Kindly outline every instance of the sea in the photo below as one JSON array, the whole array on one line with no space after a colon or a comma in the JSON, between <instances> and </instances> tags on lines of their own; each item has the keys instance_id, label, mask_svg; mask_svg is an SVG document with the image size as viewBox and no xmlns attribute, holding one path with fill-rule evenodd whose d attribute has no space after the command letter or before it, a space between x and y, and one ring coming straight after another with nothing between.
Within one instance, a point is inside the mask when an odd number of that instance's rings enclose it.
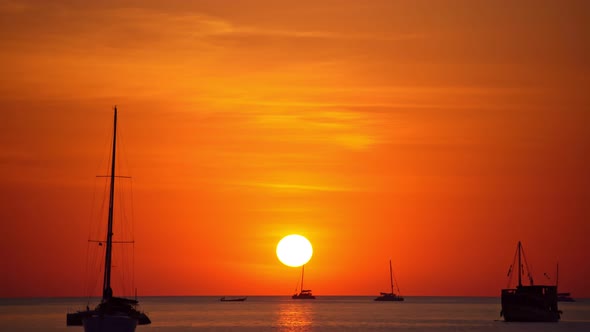
<instances>
[{"instance_id":1,"label":"sea","mask_svg":"<svg viewBox=\"0 0 590 332\"><path fill-rule=\"evenodd\" d=\"M406 297L404 302L374 302L373 297L355 296L320 296L315 300L293 300L287 296L253 296L242 302L220 302L218 297L199 296L195 297L148 297L140 298L141 307L153 321L151 325L138 326L137 331L179 332L192 331L283 331L287 332L310 331L445 331L590 331L590 299L582 299L572 303L558 303L563 312L561 321L557 323L507 323L500 318L500 298L464 297ZM43 298L39 299L0 299L0 332L32 332L83 331L82 327L66 327L66 313L84 309L88 303L87 298ZM91 308L96 304L96 300L90 300Z\"/></svg>"}]
</instances>

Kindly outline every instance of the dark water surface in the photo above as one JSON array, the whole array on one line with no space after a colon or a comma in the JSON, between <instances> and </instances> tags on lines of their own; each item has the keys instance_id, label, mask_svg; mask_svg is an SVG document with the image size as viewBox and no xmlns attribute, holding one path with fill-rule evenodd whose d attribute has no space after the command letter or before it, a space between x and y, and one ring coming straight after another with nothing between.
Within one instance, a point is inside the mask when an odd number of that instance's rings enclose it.
<instances>
[{"instance_id":1,"label":"dark water surface","mask_svg":"<svg viewBox=\"0 0 590 332\"><path fill-rule=\"evenodd\" d=\"M244 302L220 302L218 297L153 297L139 298L143 308L153 321L151 325L138 327L137 331L179 332L184 331L375 331L590 331L590 300L580 300L574 303L560 303L560 309L564 312L560 323L507 323L500 320L500 298L420 297L406 297L406 302L374 302L371 297L322 296L315 300L293 300L286 296L277 297L250 297ZM86 305L88 299L0 299L0 331L45 331L49 332L58 331L82 332L82 327L65 327L65 312L81 309Z\"/></svg>"}]
</instances>

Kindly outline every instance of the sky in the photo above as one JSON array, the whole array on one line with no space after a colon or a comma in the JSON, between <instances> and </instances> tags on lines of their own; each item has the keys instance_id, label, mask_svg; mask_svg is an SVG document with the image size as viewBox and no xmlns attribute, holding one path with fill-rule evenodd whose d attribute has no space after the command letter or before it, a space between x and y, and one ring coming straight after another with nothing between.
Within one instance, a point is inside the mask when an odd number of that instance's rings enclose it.
<instances>
[{"instance_id":1,"label":"sky","mask_svg":"<svg viewBox=\"0 0 590 332\"><path fill-rule=\"evenodd\" d=\"M131 227L115 225L115 238L136 243L115 245L115 254L134 252L131 263L115 263L114 272L129 270L139 295L289 295L298 283L301 269L281 265L274 252L279 239L288 234L303 234L313 245L314 255L305 268L305 285L317 295L374 295L389 288L389 258L402 295L497 296L508 284L507 273L518 242L522 240L535 283L554 283L559 262L559 290L572 292L573 297L590 297L590 264L587 259L590 230L590 43L590 3L586 1L176 1L0 1L0 297L84 296L98 291L101 246L89 240L100 240L105 179L95 176L107 174L114 104L119 108L119 174L133 177L118 179L117 214L131 219ZM130 291L116 285L115 295Z\"/></svg>"}]
</instances>

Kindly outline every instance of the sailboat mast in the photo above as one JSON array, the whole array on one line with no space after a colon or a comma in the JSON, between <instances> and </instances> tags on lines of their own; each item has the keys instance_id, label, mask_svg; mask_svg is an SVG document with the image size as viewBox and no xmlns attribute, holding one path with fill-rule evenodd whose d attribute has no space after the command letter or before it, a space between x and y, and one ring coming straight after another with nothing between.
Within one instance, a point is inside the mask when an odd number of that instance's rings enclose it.
<instances>
[{"instance_id":1,"label":"sailboat mast","mask_svg":"<svg viewBox=\"0 0 590 332\"><path fill-rule=\"evenodd\" d=\"M520 287L522 286L521 275L522 277L522 273L521 254L521 243L519 240L518 245L518 250L517 248L518 254L518 286Z\"/></svg>"},{"instance_id":2,"label":"sailboat mast","mask_svg":"<svg viewBox=\"0 0 590 332\"><path fill-rule=\"evenodd\" d=\"M301 283L301 287L300 291L302 292L303 291L303 287L304 273L304 264L302 267L302 274Z\"/></svg>"},{"instance_id":3,"label":"sailboat mast","mask_svg":"<svg viewBox=\"0 0 590 332\"><path fill-rule=\"evenodd\" d=\"M115 181L115 168L116 146L117 113L117 109L115 105L114 110L114 118L113 141L111 165L110 182L109 205L108 218L107 239L106 243L105 264L103 287L103 300L110 299L113 294L110 281L111 277L112 246L113 226L114 193Z\"/></svg>"},{"instance_id":4,"label":"sailboat mast","mask_svg":"<svg viewBox=\"0 0 590 332\"><path fill-rule=\"evenodd\" d=\"M391 258L389 263L390 275L391 290L391 294L395 293L394 292L394 289L392 273L392 269Z\"/></svg>"}]
</instances>

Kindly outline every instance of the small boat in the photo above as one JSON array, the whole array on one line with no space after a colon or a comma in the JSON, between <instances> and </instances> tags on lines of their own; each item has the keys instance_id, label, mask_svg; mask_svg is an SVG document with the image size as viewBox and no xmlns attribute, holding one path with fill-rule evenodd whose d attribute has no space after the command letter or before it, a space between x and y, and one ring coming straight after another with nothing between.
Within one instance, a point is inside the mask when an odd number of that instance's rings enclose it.
<instances>
[{"instance_id":1,"label":"small boat","mask_svg":"<svg viewBox=\"0 0 590 332\"><path fill-rule=\"evenodd\" d=\"M225 296L220 298L220 301L225 302L242 302L246 300L248 298L246 297L225 297Z\"/></svg>"},{"instance_id":2,"label":"small boat","mask_svg":"<svg viewBox=\"0 0 590 332\"><path fill-rule=\"evenodd\" d=\"M572 298L570 293L568 292L562 292L557 294L557 301L560 302L574 302L576 301ZM556 286L558 286L559 276L559 264L557 264L557 269Z\"/></svg>"},{"instance_id":3,"label":"small boat","mask_svg":"<svg viewBox=\"0 0 590 332\"><path fill-rule=\"evenodd\" d=\"M394 293L394 284L392 270L391 260L390 258L389 264L390 276L391 292L387 293L382 291L378 297L373 300L376 301L404 301L404 298ZM398 289L398 294L399 292L399 287Z\"/></svg>"},{"instance_id":4,"label":"small boat","mask_svg":"<svg viewBox=\"0 0 590 332\"><path fill-rule=\"evenodd\" d=\"M304 264L302 267L301 287L301 291L298 293L296 292L293 296L292 294L292 299L315 299L316 297L312 294L312 290L307 289L303 289L304 273Z\"/></svg>"},{"instance_id":5,"label":"small boat","mask_svg":"<svg viewBox=\"0 0 590 332\"><path fill-rule=\"evenodd\" d=\"M516 288L501 289L501 301L502 309L501 314L506 322L557 322L560 318L561 312L558 308L557 299L557 285L534 285L521 242L519 241L517 246L517 250L514 260L518 259L518 283ZM527 273L529 281L529 285L525 286L522 282L523 269L522 258L524 258L525 266L527 266ZM514 261L508 272L508 277L512 276Z\"/></svg>"},{"instance_id":6,"label":"small boat","mask_svg":"<svg viewBox=\"0 0 590 332\"><path fill-rule=\"evenodd\" d=\"M575 299L572 298L570 293L569 292L565 292L563 293L558 293L557 296L558 296L557 301L560 302L575 302Z\"/></svg>"},{"instance_id":7,"label":"small boat","mask_svg":"<svg viewBox=\"0 0 590 332\"><path fill-rule=\"evenodd\" d=\"M147 315L137 309L138 302L137 300L118 297L113 296L113 290L111 286L112 253L113 235L113 217L115 190L115 165L116 149L117 127L117 109L115 106L114 111L114 120L113 139L111 163L111 173L106 177L110 178L109 200L107 226L103 284L103 289L101 302L97 305L95 309L90 309L87 305L86 309L72 313L67 313L66 320L66 326L83 326L85 332L131 332L135 331L137 325L146 325L152 323Z\"/></svg>"}]
</instances>

